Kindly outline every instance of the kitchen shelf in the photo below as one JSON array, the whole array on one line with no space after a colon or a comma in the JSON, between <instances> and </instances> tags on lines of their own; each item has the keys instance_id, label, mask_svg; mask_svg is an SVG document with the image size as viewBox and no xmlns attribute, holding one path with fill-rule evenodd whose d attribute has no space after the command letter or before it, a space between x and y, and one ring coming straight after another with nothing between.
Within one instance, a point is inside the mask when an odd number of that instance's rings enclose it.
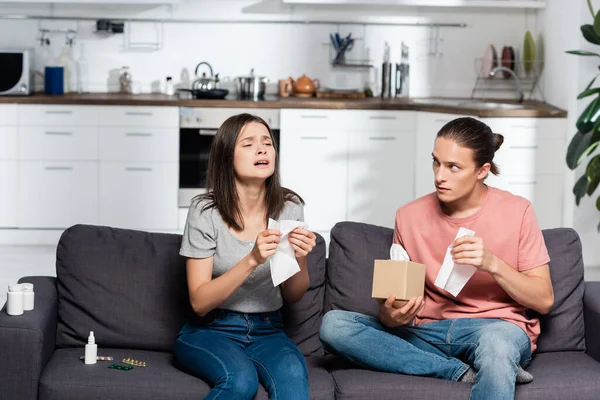
<instances>
[{"instance_id":1,"label":"kitchen shelf","mask_svg":"<svg viewBox=\"0 0 600 400\"><path fill-rule=\"evenodd\" d=\"M451 7L492 8L507 8L530 9L543 9L547 7L547 0L368 0L282 0L282 3L304 5L377 5L415 7Z\"/></svg>"}]
</instances>

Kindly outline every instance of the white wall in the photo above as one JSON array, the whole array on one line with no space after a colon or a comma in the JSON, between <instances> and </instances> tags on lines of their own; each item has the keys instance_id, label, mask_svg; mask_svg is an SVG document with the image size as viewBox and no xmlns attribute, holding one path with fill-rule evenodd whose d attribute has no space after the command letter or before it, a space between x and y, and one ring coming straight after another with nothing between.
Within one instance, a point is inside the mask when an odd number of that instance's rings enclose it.
<instances>
[{"instance_id":1,"label":"white wall","mask_svg":"<svg viewBox=\"0 0 600 400\"><path fill-rule=\"evenodd\" d=\"M592 18L585 0L566 1L562 0L549 0L547 10L540 14L541 27L546 40L546 69L544 73L544 87L548 101L569 111L569 130L566 134L565 143L565 154L569 142L576 132L575 123L580 114L589 103L592 97L577 101L577 96L598 72L598 59L565 54L565 50L583 49L598 52L600 48L585 41L580 32L580 25L592 23ZM589 268L600 268L600 253L597 249L600 238L597 228L600 218L600 214L595 207L595 200L600 194L598 190L591 197L585 196L578 207L575 204L572 189L575 180L584 173L587 160L574 172L567 169L566 177L564 203L566 226L572 226L582 238L584 263ZM600 1L594 0L593 5L596 13L600 7ZM564 159L556 161L565 163Z\"/></svg>"},{"instance_id":2,"label":"white wall","mask_svg":"<svg viewBox=\"0 0 600 400\"><path fill-rule=\"evenodd\" d=\"M361 88L369 81L377 93L380 79L378 74L385 41L390 42L392 61L399 61L400 41L405 41L411 49L411 96L470 96L475 79L475 57L481 57L489 44L494 44L499 52L506 43L521 49L525 30L536 30L536 12L521 10L484 10L415 8L365 7L354 9L321 7L316 10L307 11L292 7L283 14L243 14L242 8L256 2L247 0L201 1L182 0L174 6L148 9L143 7L94 8L70 5L42 6L0 5L0 13L22 13L51 15L68 15L160 17L190 18L208 20L220 19L301 20L305 14L313 19L362 21L355 25L288 24L212 23L164 24L164 47L159 51L141 53L122 50L123 36L101 37L92 34L94 22L14 21L0 20L0 46L15 46L36 47L39 56L38 28L77 28L79 44L84 43L89 66L88 85L94 91L114 90L115 86L109 85L109 72L128 64L134 78L145 92L149 92L154 81L164 82L166 76L171 75L177 84L185 67L192 76L195 64L207 60L222 77L233 77L248 74L252 67L257 74L269 77L273 83L268 90L274 93L276 80L305 74L321 80L322 85L340 88ZM328 34L339 29L341 33L351 32L365 40L356 44L353 53L359 53L362 48L378 68L370 70L333 69L329 62L331 57ZM419 27L385 26L373 25L370 21L466 23L468 28L440 28L442 57L428 56L430 29ZM133 41L154 41L157 26L145 23L132 23ZM64 39L63 35L53 35L51 48L54 56L58 55ZM501 95L509 97L513 95L510 91ZM77 45L74 53L80 53ZM44 65L38 60L38 68Z\"/></svg>"}]
</instances>

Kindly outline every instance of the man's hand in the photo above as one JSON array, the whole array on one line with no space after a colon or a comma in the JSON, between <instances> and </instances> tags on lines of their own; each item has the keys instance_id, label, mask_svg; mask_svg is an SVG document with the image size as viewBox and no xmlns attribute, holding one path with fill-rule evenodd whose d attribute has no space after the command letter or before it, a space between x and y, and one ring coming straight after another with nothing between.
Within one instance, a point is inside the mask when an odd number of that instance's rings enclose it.
<instances>
[{"instance_id":1,"label":"man's hand","mask_svg":"<svg viewBox=\"0 0 600 400\"><path fill-rule=\"evenodd\" d=\"M477 268L478 270L490 273L494 272L495 268L497 267L496 256L488 250L482 238L468 235L459 238L454 241L451 252L453 260L456 264L460 264L471 265Z\"/></svg>"},{"instance_id":2,"label":"man's hand","mask_svg":"<svg viewBox=\"0 0 600 400\"><path fill-rule=\"evenodd\" d=\"M425 305L423 298L420 296L417 298L413 297L409 302L399 308L395 307L395 296L390 296L384 301L382 300L378 301L380 305L379 316L380 322L387 327L391 328L408 324L414 317Z\"/></svg>"}]
</instances>

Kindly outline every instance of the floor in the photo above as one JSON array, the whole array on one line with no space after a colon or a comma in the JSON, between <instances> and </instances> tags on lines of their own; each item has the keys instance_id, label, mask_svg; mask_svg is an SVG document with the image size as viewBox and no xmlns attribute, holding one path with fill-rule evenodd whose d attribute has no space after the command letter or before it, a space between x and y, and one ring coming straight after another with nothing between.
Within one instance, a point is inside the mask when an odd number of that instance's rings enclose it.
<instances>
[{"instance_id":1,"label":"floor","mask_svg":"<svg viewBox=\"0 0 600 400\"><path fill-rule=\"evenodd\" d=\"M19 278L26 276L40 275L43 276L55 276L55 266L56 246L14 246L0 245L0 305L4 305L8 285L17 282ZM585 268L585 281L600 281L600 268Z\"/></svg>"}]
</instances>

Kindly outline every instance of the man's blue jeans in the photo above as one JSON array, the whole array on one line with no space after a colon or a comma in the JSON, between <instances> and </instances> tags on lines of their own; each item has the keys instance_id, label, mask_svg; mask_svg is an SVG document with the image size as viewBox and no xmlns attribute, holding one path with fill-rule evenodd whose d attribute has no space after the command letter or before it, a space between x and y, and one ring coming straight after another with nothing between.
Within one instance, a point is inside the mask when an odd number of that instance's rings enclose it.
<instances>
[{"instance_id":1,"label":"man's blue jeans","mask_svg":"<svg viewBox=\"0 0 600 400\"><path fill-rule=\"evenodd\" d=\"M204 399L254 399L259 382L267 389L270 399L291 400L309 398L307 369L304 358L293 341L284 334L281 312L247 314L221 310L217 310L203 323L186 324L181 330L174 346L173 352L176 363L179 367L206 381L214 387Z\"/></svg>"},{"instance_id":2,"label":"man's blue jeans","mask_svg":"<svg viewBox=\"0 0 600 400\"><path fill-rule=\"evenodd\" d=\"M431 377L456 381L472 366L476 374L476 382L472 387L471 399L514 399L515 385L518 365L526 366L531 358L531 344L528 336L518 325L498 319L455 319L438 321L417 326L403 326L391 329L384 326L376 318L353 312L335 310L329 312L324 316L320 331L320 339L323 347L363 367L381 371Z\"/></svg>"}]
</instances>

